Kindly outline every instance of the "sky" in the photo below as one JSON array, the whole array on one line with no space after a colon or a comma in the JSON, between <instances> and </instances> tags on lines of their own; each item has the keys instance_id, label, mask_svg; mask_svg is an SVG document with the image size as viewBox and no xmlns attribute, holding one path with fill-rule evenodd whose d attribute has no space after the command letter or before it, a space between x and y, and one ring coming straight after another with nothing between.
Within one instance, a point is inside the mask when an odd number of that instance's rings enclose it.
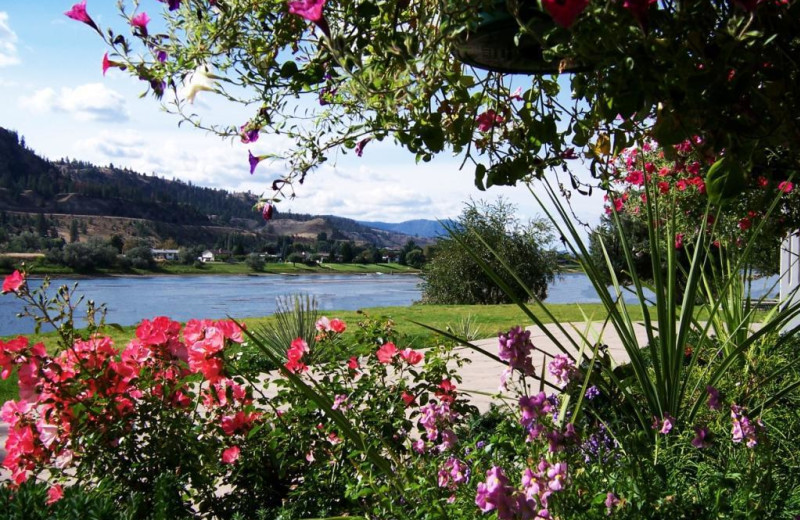
<instances>
[{"instance_id":1,"label":"sky","mask_svg":"<svg viewBox=\"0 0 800 520\"><path fill-rule=\"evenodd\" d=\"M282 144L276 140L262 139L250 146L185 126L178 128L178 117L164 113L156 99L139 97L144 90L143 83L113 68L103 77L100 62L107 49L96 33L87 26L63 16L76 0L0 0L0 126L24 135L27 146L48 159L72 158L103 165L111 164L170 179L175 178L201 186L264 194L282 173L276 165L260 164L251 177L247 160L248 148L255 155L265 154ZM416 164L413 156L387 140L369 143L360 159L353 154L338 157L310 175L303 186L298 186L296 197L279 204L279 211L300 213L329 214L361 220L396 222L414 219L443 219L457 216L468 199L492 201L500 196L517 205L520 220L543 216L526 187L492 188L482 193L474 186L472 169L459 170L461 159L443 154L429 163ZM87 11L101 27L111 26L118 30L124 25L116 10L116 0L87 0ZM248 118L246 112L237 113L238 108L220 105L212 93L200 92L196 106L200 110L231 116L227 124L238 124ZM587 223L596 224L602 211L602 199L598 194L590 198L573 199L576 216ZM141 0L141 8L156 20L165 5L155 0Z\"/></svg>"}]
</instances>

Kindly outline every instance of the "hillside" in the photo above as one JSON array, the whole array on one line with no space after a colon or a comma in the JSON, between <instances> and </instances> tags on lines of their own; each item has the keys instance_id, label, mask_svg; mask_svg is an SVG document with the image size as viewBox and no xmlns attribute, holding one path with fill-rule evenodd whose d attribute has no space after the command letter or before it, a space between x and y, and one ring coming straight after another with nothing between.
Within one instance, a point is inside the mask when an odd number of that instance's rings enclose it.
<instances>
[{"instance_id":1,"label":"hillside","mask_svg":"<svg viewBox=\"0 0 800 520\"><path fill-rule=\"evenodd\" d=\"M359 221L359 223L367 227L400 233L419 238L437 238L448 234L444 226L452 222L448 219L443 221L420 219L415 219L396 223L391 223L371 221Z\"/></svg>"},{"instance_id":2,"label":"hillside","mask_svg":"<svg viewBox=\"0 0 800 520\"><path fill-rule=\"evenodd\" d=\"M371 228L341 217L308 215L277 212L267 225L253 209L258 197L250 193L231 193L224 190L196 186L176 179L170 180L108 165L103 167L76 160L47 160L26 147L24 140L15 132L0 128L0 210L6 235L36 230L44 237L68 239L73 221L77 222L82 237L108 238L117 234L125 240L132 237L146 238L154 245L167 242L181 246L230 247L232 242L243 244L248 249L260 249L287 236L293 241L313 243L322 235L333 241L351 241L355 244L394 249L403 246L411 237L401 233Z\"/></svg>"}]
</instances>

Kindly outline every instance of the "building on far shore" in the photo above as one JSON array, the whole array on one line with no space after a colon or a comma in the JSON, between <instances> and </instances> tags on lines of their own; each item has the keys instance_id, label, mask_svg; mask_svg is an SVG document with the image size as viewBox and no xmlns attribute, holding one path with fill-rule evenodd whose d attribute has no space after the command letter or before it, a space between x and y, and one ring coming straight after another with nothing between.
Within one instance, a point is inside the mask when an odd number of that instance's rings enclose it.
<instances>
[{"instance_id":1,"label":"building on far shore","mask_svg":"<svg viewBox=\"0 0 800 520\"><path fill-rule=\"evenodd\" d=\"M178 260L179 250L177 249L151 249L151 253L153 257L156 261L174 261Z\"/></svg>"}]
</instances>

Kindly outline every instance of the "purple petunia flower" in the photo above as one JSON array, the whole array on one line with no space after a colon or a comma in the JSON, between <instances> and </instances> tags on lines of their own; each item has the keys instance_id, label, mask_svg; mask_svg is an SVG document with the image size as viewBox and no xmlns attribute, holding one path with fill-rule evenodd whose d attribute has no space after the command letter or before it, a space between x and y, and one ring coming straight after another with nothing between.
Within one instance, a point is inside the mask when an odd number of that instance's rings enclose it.
<instances>
[{"instance_id":1,"label":"purple petunia flower","mask_svg":"<svg viewBox=\"0 0 800 520\"><path fill-rule=\"evenodd\" d=\"M356 144L355 148L355 152L358 157L362 157L364 148L366 145L371 139L372 138L366 138L361 140Z\"/></svg>"},{"instance_id":2,"label":"purple petunia flower","mask_svg":"<svg viewBox=\"0 0 800 520\"><path fill-rule=\"evenodd\" d=\"M249 156L248 158L250 166L250 174L252 175L254 172L256 167L263 158L263 156L255 156L251 153L253 152L248 151Z\"/></svg>"}]
</instances>

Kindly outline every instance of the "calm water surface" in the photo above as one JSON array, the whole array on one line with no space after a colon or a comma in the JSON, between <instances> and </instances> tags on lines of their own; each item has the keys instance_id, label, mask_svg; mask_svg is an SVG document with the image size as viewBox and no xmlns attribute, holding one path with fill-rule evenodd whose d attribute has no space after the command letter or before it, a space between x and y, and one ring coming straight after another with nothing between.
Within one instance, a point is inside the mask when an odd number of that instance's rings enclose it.
<instances>
[{"instance_id":1,"label":"calm water surface","mask_svg":"<svg viewBox=\"0 0 800 520\"><path fill-rule=\"evenodd\" d=\"M348 310L379 306L407 306L420 299L419 277L407 275L373 275L360 276L348 275L313 275L297 276L277 275L255 276L195 276L111 277L79 280L78 294L98 303L106 303L108 310L107 321L124 325L133 325L142 319L163 315L182 322L194 318L222 319L229 315L239 318L263 316L275 313L276 298L293 294L306 294L316 297L321 311ZM550 288L547 303L599 303L600 301L584 273L573 273L557 278ZM20 301L9 295L0 297L0 336L33 332L33 321L15 317L21 310ZM50 291L62 284L73 284L76 280L64 279L53 279ZM753 289L756 294L763 294L766 282ZM41 280L30 280L32 287L41 284ZM633 295L627 295L625 300L634 301Z\"/></svg>"}]
</instances>

